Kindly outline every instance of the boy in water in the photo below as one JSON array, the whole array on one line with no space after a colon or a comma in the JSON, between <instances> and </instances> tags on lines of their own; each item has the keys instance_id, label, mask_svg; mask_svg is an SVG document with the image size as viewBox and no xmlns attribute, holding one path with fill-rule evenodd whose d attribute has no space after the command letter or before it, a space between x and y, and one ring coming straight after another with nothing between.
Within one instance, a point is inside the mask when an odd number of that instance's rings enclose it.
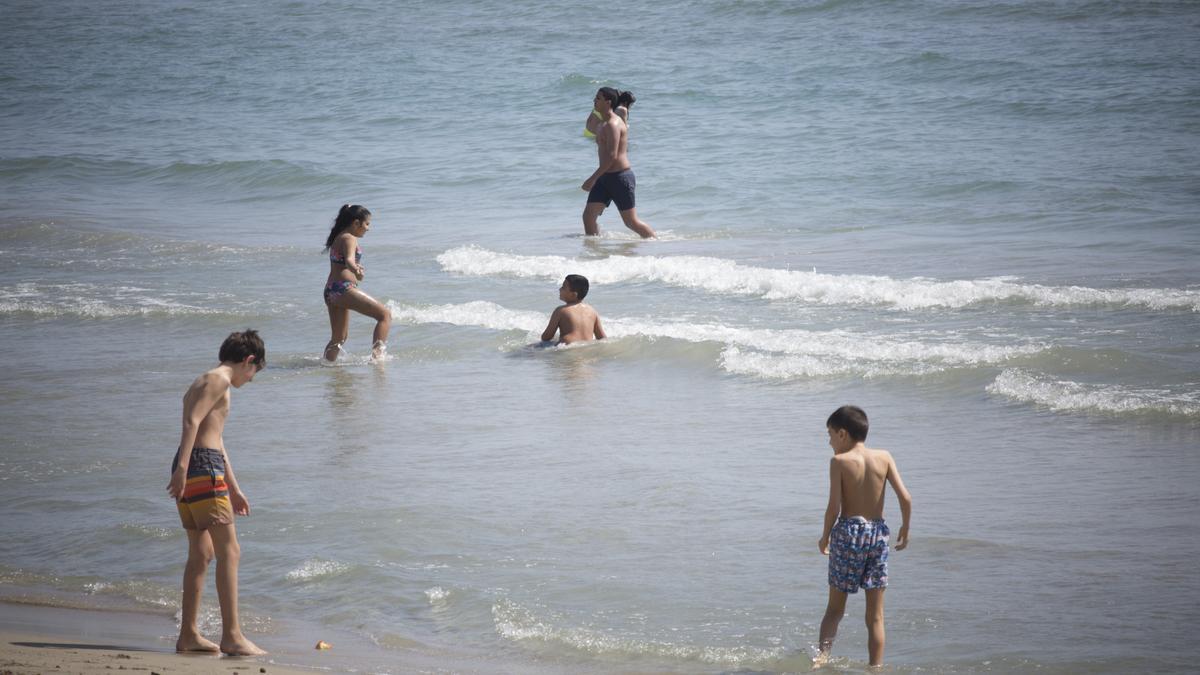
<instances>
[{"instance_id":1,"label":"boy in water","mask_svg":"<svg viewBox=\"0 0 1200 675\"><path fill-rule=\"evenodd\" d=\"M595 113L600 116L600 125L596 132L598 155L598 167L581 186L583 190L588 192L583 218L586 235L599 235L598 217L611 202L615 201L620 215L626 226L644 238L656 237L654 230L637 216L635 195L636 181L628 156L628 125L613 111L618 107L620 95L617 90L609 87L603 87L598 90L593 102Z\"/></svg>"},{"instance_id":2,"label":"boy in water","mask_svg":"<svg viewBox=\"0 0 1200 675\"><path fill-rule=\"evenodd\" d=\"M181 630L176 645L177 652L218 652L238 656L255 656L267 653L242 635L238 614L238 566L240 554L234 523L234 515L248 516L249 505L236 480L223 443L223 430L230 407L230 387L238 388L254 379L255 374L265 366L265 345L255 330L231 333L219 349L220 365L199 376L184 395L181 441L172 464L171 478L167 490L176 501L179 514L188 538L188 555L183 581ZM197 624L197 615L207 567L215 556L217 563L217 589L222 618L222 638L219 646L201 636Z\"/></svg>"},{"instance_id":3,"label":"boy in water","mask_svg":"<svg viewBox=\"0 0 1200 675\"><path fill-rule=\"evenodd\" d=\"M895 550L902 550L907 546L912 499L904 485L892 455L886 451L867 448L864 444L868 430L868 421L865 411L855 406L842 406L827 419L829 444L835 452L830 464L830 494L819 546L821 553L830 556L828 569L829 593L827 608L821 624L819 650L813 665L819 667L828 661L839 623L845 612L847 594L856 592L860 587L866 590L866 607L865 620L869 635L870 666L882 665L885 642L883 598L888 582L887 566L889 530L883 519L885 483L890 483L898 499L903 521L896 540Z\"/></svg>"},{"instance_id":4,"label":"boy in water","mask_svg":"<svg viewBox=\"0 0 1200 675\"><path fill-rule=\"evenodd\" d=\"M582 302L589 290L589 282L584 276L571 274L566 276L559 290L559 299L565 303L553 311L547 327L541 336L541 341L549 341L553 339L556 332L560 333L559 344L568 344L579 341L598 340L606 337L600 318L592 307Z\"/></svg>"}]
</instances>

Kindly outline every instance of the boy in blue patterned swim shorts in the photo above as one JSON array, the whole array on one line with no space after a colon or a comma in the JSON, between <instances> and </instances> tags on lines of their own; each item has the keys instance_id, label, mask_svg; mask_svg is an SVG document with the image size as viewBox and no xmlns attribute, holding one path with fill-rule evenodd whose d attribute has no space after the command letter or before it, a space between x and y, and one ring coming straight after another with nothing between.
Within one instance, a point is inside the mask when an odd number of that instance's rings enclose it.
<instances>
[{"instance_id":1,"label":"boy in blue patterned swim shorts","mask_svg":"<svg viewBox=\"0 0 1200 675\"><path fill-rule=\"evenodd\" d=\"M903 521L896 540L895 550L902 550L907 546L912 500L901 478L892 455L886 451L867 448L864 444L869 427L866 412L855 406L842 406L827 419L829 443L835 453L830 463L830 493L819 550L830 557L828 569L829 593L827 608L821 624L819 650L813 665L819 667L828 661L839 623L845 612L847 594L856 593L860 587L866 591L865 620L869 635L869 654L871 667L882 665L885 642L883 595L888 583L889 530L883 519L885 484L891 484L899 502Z\"/></svg>"}]
</instances>

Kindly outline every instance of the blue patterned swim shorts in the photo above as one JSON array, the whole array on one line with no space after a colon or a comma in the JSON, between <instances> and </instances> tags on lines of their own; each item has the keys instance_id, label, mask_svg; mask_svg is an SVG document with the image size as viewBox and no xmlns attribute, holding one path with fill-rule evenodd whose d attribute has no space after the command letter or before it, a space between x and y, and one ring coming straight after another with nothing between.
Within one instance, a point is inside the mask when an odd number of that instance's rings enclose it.
<instances>
[{"instance_id":1,"label":"blue patterned swim shorts","mask_svg":"<svg viewBox=\"0 0 1200 675\"><path fill-rule=\"evenodd\" d=\"M888 586L888 559L890 530L882 519L870 521L859 516L851 518L838 518L831 532L830 539L828 578L830 586L846 593L855 594L860 587L866 589L882 589Z\"/></svg>"}]
</instances>

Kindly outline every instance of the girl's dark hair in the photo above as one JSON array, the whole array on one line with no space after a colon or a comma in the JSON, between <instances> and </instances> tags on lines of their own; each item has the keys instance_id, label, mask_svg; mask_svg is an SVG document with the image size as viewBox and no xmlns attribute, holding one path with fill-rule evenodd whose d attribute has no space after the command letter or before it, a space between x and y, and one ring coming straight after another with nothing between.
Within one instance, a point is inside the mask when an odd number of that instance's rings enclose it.
<instances>
[{"instance_id":1,"label":"girl's dark hair","mask_svg":"<svg viewBox=\"0 0 1200 675\"><path fill-rule=\"evenodd\" d=\"M630 91L619 91L617 101L617 105L624 106L630 108L636 100L635 96Z\"/></svg>"},{"instance_id":2,"label":"girl's dark hair","mask_svg":"<svg viewBox=\"0 0 1200 675\"><path fill-rule=\"evenodd\" d=\"M266 366L265 344L255 329L246 329L245 331L231 333L222 344L219 351L219 361L224 362L241 363L248 356L254 356L254 363L260 371Z\"/></svg>"},{"instance_id":3,"label":"girl's dark hair","mask_svg":"<svg viewBox=\"0 0 1200 675\"><path fill-rule=\"evenodd\" d=\"M352 225L353 221L362 221L371 216L371 212L365 207L361 205L344 204L340 209L325 243L325 250L328 251L338 236Z\"/></svg>"}]
</instances>

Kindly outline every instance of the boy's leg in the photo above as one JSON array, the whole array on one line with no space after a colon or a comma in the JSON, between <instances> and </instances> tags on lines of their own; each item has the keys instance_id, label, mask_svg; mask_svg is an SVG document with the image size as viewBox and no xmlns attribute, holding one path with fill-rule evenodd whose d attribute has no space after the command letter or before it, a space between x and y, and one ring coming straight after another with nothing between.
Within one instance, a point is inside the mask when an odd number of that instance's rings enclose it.
<instances>
[{"instance_id":1,"label":"boy's leg","mask_svg":"<svg viewBox=\"0 0 1200 675\"><path fill-rule=\"evenodd\" d=\"M603 202L587 202L582 216L586 235L599 235L598 218L606 206Z\"/></svg>"},{"instance_id":2,"label":"boy's leg","mask_svg":"<svg viewBox=\"0 0 1200 675\"><path fill-rule=\"evenodd\" d=\"M818 654L814 661L814 666L820 666L828 660L841 618L844 616L847 597L846 593L830 585L827 607L821 623Z\"/></svg>"},{"instance_id":3,"label":"boy's leg","mask_svg":"<svg viewBox=\"0 0 1200 675\"><path fill-rule=\"evenodd\" d=\"M621 218L626 226L644 238L651 238L656 237L656 234L650 226L638 218L635 206L623 211L619 211Z\"/></svg>"},{"instance_id":4,"label":"boy's leg","mask_svg":"<svg viewBox=\"0 0 1200 675\"><path fill-rule=\"evenodd\" d=\"M198 631L198 611L207 568L214 555L212 539L205 530L186 530L189 544L188 556L183 579L183 587L180 634L177 640L176 650L180 652L194 651L215 652L219 650L218 645L204 638Z\"/></svg>"},{"instance_id":5,"label":"boy's leg","mask_svg":"<svg viewBox=\"0 0 1200 675\"><path fill-rule=\"evenodd\" d=\"M241 630L238 612L238 568L240 556L240 547L238 543L234 523L220 525L214 525L209 528L217 562L216 582L222 617L222 636L220 646L221 652L231 655L248 656L259 655L267 653L245 637Z\"/></svg>"},{"instance_id":6,"label":"boy's leg","mask_svg":"<svg viewBox=\"0 0 1200 675\"><path fill-rule=\"evenodd\" d=\"M885 645L884 606L884 587L875 589L866 589L866 602L865 621L868 632L870 666L878 666L882 664Z\"/></svg>"}]
</instances>

